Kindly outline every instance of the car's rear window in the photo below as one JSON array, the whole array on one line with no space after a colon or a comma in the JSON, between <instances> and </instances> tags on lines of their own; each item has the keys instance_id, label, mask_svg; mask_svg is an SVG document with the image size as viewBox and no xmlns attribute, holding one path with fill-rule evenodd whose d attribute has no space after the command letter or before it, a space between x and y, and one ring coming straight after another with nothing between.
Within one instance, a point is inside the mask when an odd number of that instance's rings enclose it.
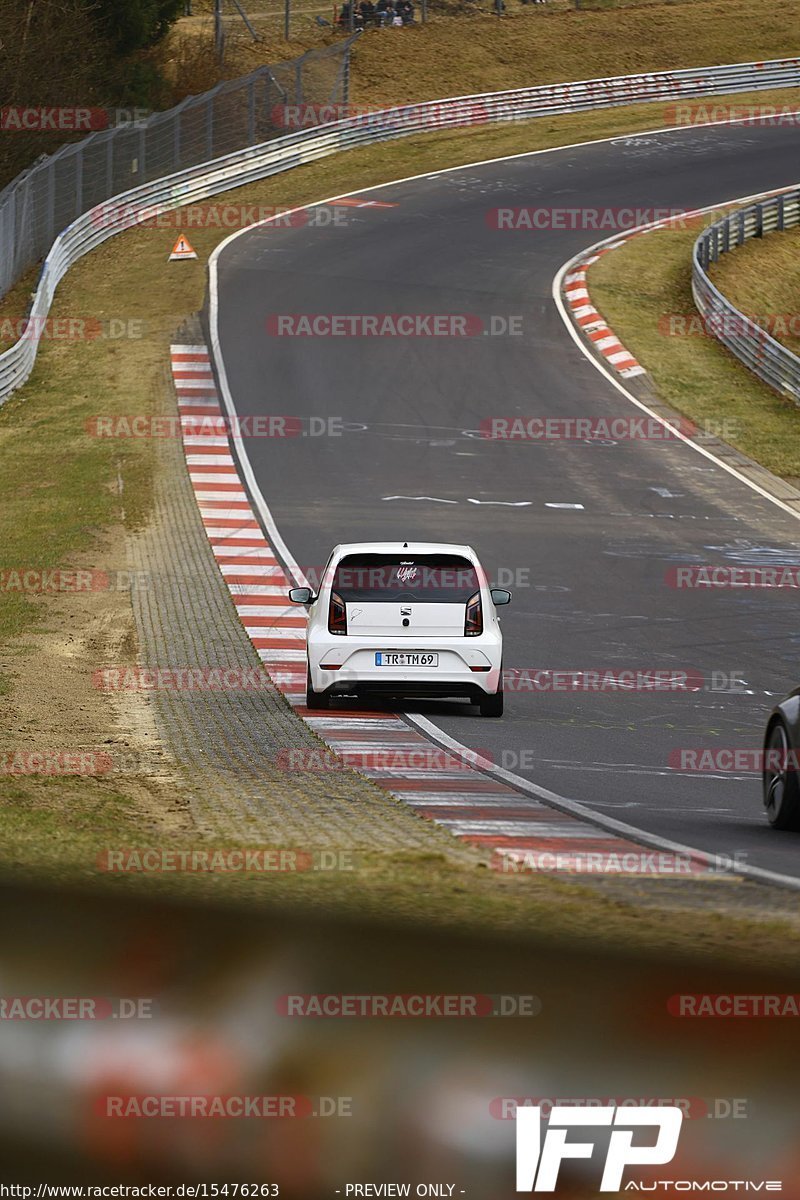
<instances>
[{"instance_id":1,"label":"car's rear window","mask_svg":"<svg viewBox=\"0 0 800 1200\"><path fill-rule=\"evenodd\" d=\"M369 554L347 555L339 562L334 575L333 588L345 602L373 602L406 600L429 603L465 603L480 588L477 570L470 561L458 555Z\"/></svg>"}]
</instances>

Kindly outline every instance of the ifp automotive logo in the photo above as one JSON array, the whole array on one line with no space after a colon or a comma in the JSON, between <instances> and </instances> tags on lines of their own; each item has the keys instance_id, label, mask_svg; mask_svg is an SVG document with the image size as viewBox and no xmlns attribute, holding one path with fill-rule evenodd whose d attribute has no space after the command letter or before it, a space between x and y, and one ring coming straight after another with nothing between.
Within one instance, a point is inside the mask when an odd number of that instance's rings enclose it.
<instances>
[{"instance_id":1,"label":"ifp automotive logo","mask_svg":"<svg viewBox=\"0 0 800 1200\"><path fill-rule=\"evenodd\" d=\"M554 1192L561 1164L565 1159L591 1159L596 1148L592 1141L568 1141L568 1132L573 1127L612 1127L599 1188L601 1192L619 1192L623 1186L623 1174L627 1166L662 1165L671 1162L676 1153L683 1117L682 1109L676 1106L641 1109L613 1105L588 1108L579 1106L552 1106L543 1139L542 1134L542 1109L538 1107L519 1107L516 1114L517 1192ZM649 1126L656 1130L655 1140L643 1145L633 1145L635 1131Z\"/></svg>"}]
</instances>

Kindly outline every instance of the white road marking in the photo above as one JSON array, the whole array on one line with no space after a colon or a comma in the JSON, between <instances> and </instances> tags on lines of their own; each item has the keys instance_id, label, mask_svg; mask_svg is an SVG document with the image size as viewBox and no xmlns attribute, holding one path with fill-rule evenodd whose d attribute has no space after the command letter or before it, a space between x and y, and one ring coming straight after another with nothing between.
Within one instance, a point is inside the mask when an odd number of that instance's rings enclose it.
<instances>
[{"instance_id":1,"label":"white road marking","mask_svg":"<svg viewBox=\"0 0 800 1200\"><path fill-rule=\"evenodd\" d=\"M519 501L515 502L499 501L484 501L468 497L466 502L474 504L488 506L492 505L499 506L519 507L530 506L533 501Z\"/></svg>"},{"instance_id":2,"label":"white road marking","mask_svg":"<svg viewBox=\"0 0 800 1200\"><path fill-rule=\"evenodd\" d=\"M429 501L438 503L453 504L457 504L458 501L429 496L417 496L394 495L390 496L383 496L381 500L388 501L392 501L396 500L403 501Z\"/></svg>"}]
</instances>

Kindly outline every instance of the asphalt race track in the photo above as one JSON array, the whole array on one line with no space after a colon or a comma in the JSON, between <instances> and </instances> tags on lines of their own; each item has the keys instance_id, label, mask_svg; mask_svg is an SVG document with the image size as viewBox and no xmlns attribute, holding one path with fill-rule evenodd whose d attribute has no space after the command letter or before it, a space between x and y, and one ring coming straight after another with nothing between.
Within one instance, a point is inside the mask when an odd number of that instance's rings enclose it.
<instances>
[{"instance_id":1,"label":"asphalt race track","mask_svg":"<svg viewBox=\"0 0 800 1200\"><path fill-rule=\"evenodd\" d=\"M395 207L345 207L346 225L255 228L230 241L219 259L219 336L228 381L239 413L341 418L342 435L247 439L246 452L284 540L306 572L321 568L335 542L381 538L465 542L475 546L492 578L515 592L504 622L506 670L635 668L698 671L705 681L702 691L588 693L533 691L508 692L505 718L494 722L455 702L413 706L459 742L491 753L495 762L548 789L651 833L715 853L746 855L749 864L800 877L800 838L770 831L762 814L759 777L746 771L689 771L670 767L680 749L759 748L765 716L775 698L800 682L797 593L786 589L676 590L665 579L678 564L800 564L797 520L681 442L492 441L479 437L481 422L496 416L631 417L638 413L577 350L550 296L554 275L568 258L614 230L497 230L486 214L499 207L688 210L795 183L800 175L800 129L723 126L642 135L476 166L372 190L366 198ZM427 337L279 337L267 332L270 315L451 313L522 318L523 336Z\"/></svg>"}]
</instances>

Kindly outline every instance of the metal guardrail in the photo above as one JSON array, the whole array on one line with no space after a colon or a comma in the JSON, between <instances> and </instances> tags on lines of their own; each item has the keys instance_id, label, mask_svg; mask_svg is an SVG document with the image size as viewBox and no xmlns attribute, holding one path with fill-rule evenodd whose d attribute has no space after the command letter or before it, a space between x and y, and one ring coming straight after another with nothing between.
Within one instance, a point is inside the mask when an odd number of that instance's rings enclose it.
<instances>
[{"instance_id":1,"label":"metal guardrail","mask_svg":"<svg viewBox=\"0 0 800 1200\"><path fill-rule=\"evenodd\" d=\"M30 310L30 323L23 337L0 357L0 404L25 381L33 368L42 327L59 281L73 263L110 237L136 224L136 211L154 215L349 148L435 130L542 117L659 100L675 102L686 99L767 89L800 86L800 59L790 59L641 74L541 86L487 94L457 97L361 114L285 136L199 164L111 197L95 198L95 207L77 217L56 237L46 257ZM673 123L680 123L680 113L671 113Z\"/></svg>"},{"instance_id":2,"label":"metal guardrail","mask_svg":"<svg viewBox=\"0 0 800 1200\"><path fill-rule=\"evenodd\" d=\"M709 264L718 261L720 256L742 245L751 238L759 238L772 232L800 226L800 189L773 196L732 212L709 226L696 241L693 249L692 288L695 303L704 320L705 328L766 384L800 404L800 358L777 340L755 320L743 314L725 297L708 276Z\"/></svg>"}]
</instances>

